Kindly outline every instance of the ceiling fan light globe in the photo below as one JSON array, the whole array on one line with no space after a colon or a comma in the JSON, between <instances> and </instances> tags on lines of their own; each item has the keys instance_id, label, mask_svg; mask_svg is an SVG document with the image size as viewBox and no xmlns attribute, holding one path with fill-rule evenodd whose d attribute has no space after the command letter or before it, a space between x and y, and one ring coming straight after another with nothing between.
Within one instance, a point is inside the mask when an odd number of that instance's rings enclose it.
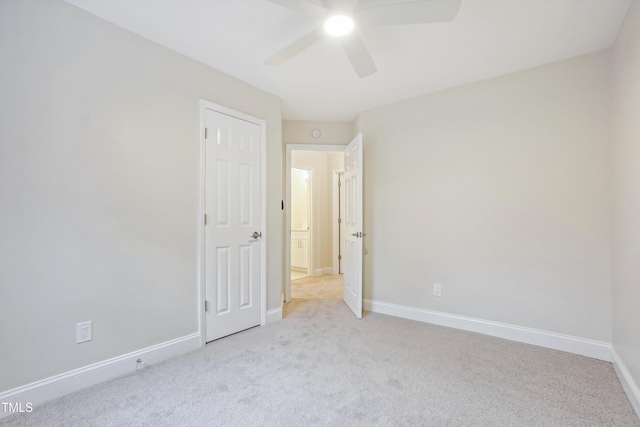
<instances>
[{"instance_id":1,"label":"ceiling fan light globe","mask_svg":"<svg viewBox=\"0 0 640 427\"><path fill-rule=\"evenodd\" d=\"M343 36L348 34L352 31L354 27L354 23L353 19L348 16L344 15L334 15L326 20L324 26L324 30L330 35L338 37Z\"/></svg>"}]
</instances>

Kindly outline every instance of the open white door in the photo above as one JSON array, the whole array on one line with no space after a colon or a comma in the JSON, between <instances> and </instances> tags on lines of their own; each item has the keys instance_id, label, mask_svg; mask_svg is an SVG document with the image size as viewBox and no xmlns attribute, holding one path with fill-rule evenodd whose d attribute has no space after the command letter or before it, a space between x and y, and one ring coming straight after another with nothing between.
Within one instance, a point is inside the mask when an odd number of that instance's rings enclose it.
<instances>
[{"instance_id":1,"label":"open white door","mask_svg":"<svg viewBox=\"0 0 640 427\"><path fill-rule=\"evenodd\" d=\"M363 230L363 187L362 178L363 174L362 147L362 134L358 134L350 144L344 149L344 179L345 213L344 220L345 236L344 257L343 298L345 302L358 318L362 318L362 285L363 239L364 235Z\"/></svg>"}]
</instances>

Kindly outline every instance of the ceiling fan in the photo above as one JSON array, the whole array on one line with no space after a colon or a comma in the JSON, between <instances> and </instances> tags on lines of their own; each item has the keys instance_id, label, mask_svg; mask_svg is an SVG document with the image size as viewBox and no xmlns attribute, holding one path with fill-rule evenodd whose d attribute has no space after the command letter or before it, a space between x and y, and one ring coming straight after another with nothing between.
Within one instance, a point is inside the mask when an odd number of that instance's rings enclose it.
<instances>
[{"instance_id":1,"label":"ceiling fan","mask_svg":"<svg viewBox=\"0 0 640 427\"><path fill-rule=\"evenodd\" d=\"M358 27L373 26L417 24L452 21L460 10L461 0L419 0L391 3L378 0L321 0L322 6L309 0L266 0L319 20L323 24L273 55L264 62L268 66L279 66L294 57L326 35L340 37L342 46L357 75L363 78L375 73L377 68L366 46L357 32Z\"/></svg>"}]
</instances>

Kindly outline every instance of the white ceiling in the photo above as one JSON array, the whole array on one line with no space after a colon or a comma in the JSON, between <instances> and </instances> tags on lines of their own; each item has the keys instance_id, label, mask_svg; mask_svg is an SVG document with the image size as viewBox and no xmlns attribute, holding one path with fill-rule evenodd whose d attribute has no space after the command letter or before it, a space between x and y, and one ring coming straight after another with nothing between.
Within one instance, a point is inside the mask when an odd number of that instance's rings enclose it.
<instances>
[{"instance_id":1,"label":"white ceiling","mask_svg":"<svg viewBox=\"0 0 640 427\"><path fill-rule=\"evenodd\" d=\"M357 77L337 40L326 37L280 67L272 68L263 64L267 58L317 26L317 21L264 0L66 0L78 7L140 35L280 97L283 101L283 120L352 121L358 113L375 107L610 47L615 39L631 0L463 0L459 14L452 22L444 23L362 28L360 33L378 68L378 73L363 79Z\"/></svg>"}]
</instances>

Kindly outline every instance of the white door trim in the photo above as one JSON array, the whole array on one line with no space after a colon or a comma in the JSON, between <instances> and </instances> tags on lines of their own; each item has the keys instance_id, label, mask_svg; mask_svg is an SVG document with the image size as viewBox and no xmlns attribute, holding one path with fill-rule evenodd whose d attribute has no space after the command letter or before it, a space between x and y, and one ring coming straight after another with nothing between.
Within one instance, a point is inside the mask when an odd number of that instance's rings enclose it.
<instances>
[{"instance_id":1,"label":"white door trim","mask_svg":"<svg viewBox=\"0 0 640 427\"><path fill-rule=\"evenodd\" d=\"M209 101L201 99L199 107L200 111L198 165L198 216L196 220L198 237L197 258L198 306L197 308L201 346L206 345L206 316L204 305L206 295L205 290L205 226L204 222L205 208L205 174L206 170L205 139L206 109L211 110L255 124L260 127L260 141L261 157L260 161L261 173L261 185L260 194L261 198L260 211L262 234L259 244L261 245L261 321L260 325L263 326L267 324L266 317L266 284L267 280L266 269L266 252L268 235L267 230L266 199L267 194L266 175L266 121Z\"/></svg>"},{"instance_id":2,"label":"white door trim","mask_svg":"<svg viewBox=\"0 0 640 427\"><path fill-rule=\"evenodd\" d=\"M339 203L338 184L339 174L344 173L344 169L332 169L332 201L333 205L332 214L332 231L333 229L332 238L332 253L333 261L332 266L334 275L339 275L339 263L338 256L340 252L339 231L339 225L337 226L339 215Z\"/></svg>"},{"instance_id":3,"label":"white door trim","mask_svg":"<svg viewBox=\"0 0 640 427\"><path fill-rule=\"evenodd\" d=\"M284 298L285 302L291 301L291 237L290 233L291 227L291 169L292 165L291 158L291 152L295 150L298 151L313 151L344 152L345 145L313 144L286 144L285 171L285 261L285 281Z\"/></svg>"}]
</instances>

